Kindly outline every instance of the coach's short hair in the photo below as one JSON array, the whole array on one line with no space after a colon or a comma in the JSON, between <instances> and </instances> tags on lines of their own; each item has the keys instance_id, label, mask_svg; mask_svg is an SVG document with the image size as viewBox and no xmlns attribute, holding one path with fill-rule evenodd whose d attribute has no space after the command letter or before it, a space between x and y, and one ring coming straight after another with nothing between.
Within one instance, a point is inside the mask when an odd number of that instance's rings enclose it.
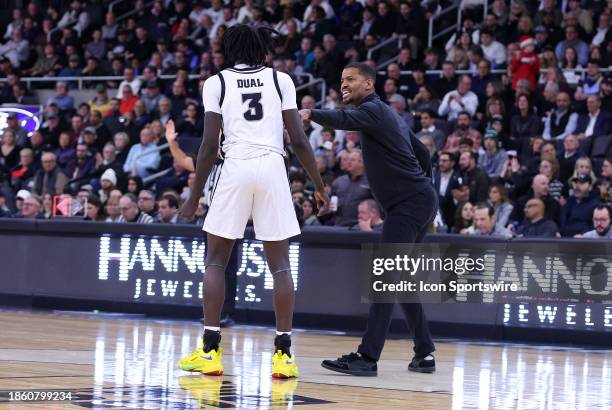
<instances>
[{"instance_id":1,"label":"coach's short hair","mask_svg":"<svg viewBox=\"0 0 612 410\"><path fill-rule=\"evenodd\" d=\"M352 68L356 68L359 72L359 74L366 78L371 80L374 81L376 80L376 73L375 69L371 67L371 66L364 62L355 62L349 64L345 66L345 69Z\"/></svg>"}]
</instances>

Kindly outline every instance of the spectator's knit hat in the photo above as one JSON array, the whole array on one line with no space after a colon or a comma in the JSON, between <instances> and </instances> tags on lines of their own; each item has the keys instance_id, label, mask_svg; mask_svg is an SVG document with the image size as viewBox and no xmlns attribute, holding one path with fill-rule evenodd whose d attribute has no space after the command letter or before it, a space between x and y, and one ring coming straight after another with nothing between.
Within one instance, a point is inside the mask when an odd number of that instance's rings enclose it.
<instances>
[{"instance_id":1,"label":"spectator's knit hat","mask_svg":"<svg viewBox=\"0 0 612 410\"><path fill-rule=\"evenodd\" d=\"M59 118L58 114L54 112L51 112L47 114L47 119L57 119Z\"/></svg>"},{"instance_id":2,"label":"spectator's knit hat","mask_svg":"<svg viewBox=\"0 0 612 410\"><path fill-rule=\"evenodd\" d=\"M451 190L456 189L460 189L465 186L469 186L469 182L466 177L460 176L456 176L451 179L451 180L449 184Z\"/></svg>"},{"instance_id":3,"label":"spectator's knit hat","mask_svg":"<svg viewBox=\"0 0 612 410\"><path fill-rule=\"evenodd\" d=\"M101 176L100 180L107 180L111 182L113 186L116 186L117 182L117 178L116 174L114 170L110 168L108 168Z\"/></svg>"},{"instance_id":4,"label":"spectator's knit hat","mask_svg":"<svg viewBox=\"0 0 612 410\"><path fill-rule=\"evenodd\" d=\"M535 46L535 40L530 36L526 36L526 35L520 37L520 48L523 49L530 45Z\"/></svg>"},{"instance_id":5,"label":"spectator's knit hat","mask_svg":"<svg viewBox=\"0 0 612 410\"><path fill-rule=\"evenodd\" d=\"M579 174L571 179L571 182L590 183L592 183L593 182L591 177L589 174L585 174L581 173L583 174Z\"/></svg>"},{"instance_id":6,"label":"spectator's knit hat","mask_svg":"<svg viewBox=\"0 0 612 410\"><path fill-rule=\"evenodd\" d=\"M18 117L16 113L14 112L10 112L9 114L8 112L7 119L17 119Z\"/></svg>"},{"instance_id":7,"label":"spectator's knit hat","mask_svg":"<svg viewBox=\"0 0 612 410\"><path fill-rule=\"evenodd\" d=\"M154 88L159 88L159 86L158 82L154 80L151 80L146 83L146 87L149 89Z\"/></svg>"},{"instance_id":8,"label":"spectator's knit hat","mask_svg":"<svg viewBox=\"0 0 612 410\"><path fill-rule=\"evenodd\" d=\"M100 83L96 85L96 91L99 92L105 92L106 90L106 86L104 84Z\"/></svg>"},{"instance_id":9,"label":"spectator's knit hat","mask_svg":"<svg viewBox=\"0 0 612 410\"><path fill-rule=\"evenodd\" d=\"M96 131L95 127L89 126L91 127L86 127L83 131L83 133L88 133L96 135Z\"/></svg>"},{"instance_id":10,"label":"spectator's knit hat","mask_svg":"<svg viewBox=\"0 0 612 410\"><path fill-rule=\"evenodd\" d=\"M30 198L32 195L29 190L22 189L18 191L16 197L18 199L24 200Z\"/></svg>"}]
</instances>

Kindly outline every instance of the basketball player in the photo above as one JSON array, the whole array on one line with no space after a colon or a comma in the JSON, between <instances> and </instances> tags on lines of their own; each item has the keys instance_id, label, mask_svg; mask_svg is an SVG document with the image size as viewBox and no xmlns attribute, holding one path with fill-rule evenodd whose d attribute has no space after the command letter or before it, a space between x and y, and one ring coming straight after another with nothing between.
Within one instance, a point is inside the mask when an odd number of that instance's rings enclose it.
<instances>
[{"instance_id":1,"label":"basketball player","mask_svg":"<svg viewBox=\"0 0 612 410\"><path fill-rule=\"evenodd\" d=\"M228 67L205 82L203 92L203 104L205 109L204 136L197 158L195 183L190 197L183 206L182 214L189 219L194 214L205 183L215 162L219 143L218 135L222 127L225 138L222 147L224 158L209 201L209 210L202 229L207 232L208 249L204 279L204 300L205 322L202 348L179 360L179 368L188 371L197 371L209 375L219 375L223 373L220 326L219 322L224 295L224 271L235 240L243 236L248 219L252 215L256 238L262 240L268 263L274 282L274 303L276 318L276 333L272 372L273 378L290 378L298 376L298 368L290 352L292 322L294 303L294 287L290 270L288 247L288 238L298 235L300 231L292 201L284 162L283 121L287 128L295 153L315 185L315 194L321 214L328 207L329 201L316 165L314 154L302 128L302 122L297 109L295 88L290 77L265 66L267 53L273 49L272 30L264 28L256 29L246 25L236 25L226 31L222 40L222 47Z\"/></svg>"},{"instance_id":2,"label":"basketball player","mask_svg":"<svg viewBox=\"0 0 612 410\"><path fill-rule=\"evenodd\" d=\"M365 171L372 193L386 213L382 233L382 243L409 243L422 242L428 227L435 217L437 208L437 195L431 183L431 164L428 150L414 135L400 116L382 101L374 91L376 71L365 63L353 63L346 66L342 73L341 84L341 94L344 103L354 105L355 109L317 110L302 110L300 113L304 119L309 119L325 127L347 130L358 130L362 132L362 149ZM394 305L390 303L373 303L370 308L367 329L357 352L345 355L336 360L324 360L322 366L330 370L360 376L376 376L378 361L384 345ZM409 366L409 370L430 373L435 370L435 362L431 353L435 350L421 303L402 303L401 307L414 337L415 345L415 355Z\"/></svg>"}]
</instances>

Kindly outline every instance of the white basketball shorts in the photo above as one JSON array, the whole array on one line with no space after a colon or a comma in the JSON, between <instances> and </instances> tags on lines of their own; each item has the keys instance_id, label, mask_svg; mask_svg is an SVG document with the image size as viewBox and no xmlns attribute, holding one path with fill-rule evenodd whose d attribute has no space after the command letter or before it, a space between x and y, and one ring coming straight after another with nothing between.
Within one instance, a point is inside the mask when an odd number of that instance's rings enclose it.
<instances>
[{"instance_id":1,"label":"white basketball shorts","mask_svg":"<svg viewBox=\"0 0 612 410\"><path fill-rule=\"evenodd\" d=\"M300 234L300 230L291 195L283 157L275 152L249 159L226 158L221 166L219 177L211 192L209 209L203 225L203 230L214 235L230 239L243 238L246 225L250 216L252 215L256 238L263 241L277 241L286 239Z\"/></svg>"}]
</instances>

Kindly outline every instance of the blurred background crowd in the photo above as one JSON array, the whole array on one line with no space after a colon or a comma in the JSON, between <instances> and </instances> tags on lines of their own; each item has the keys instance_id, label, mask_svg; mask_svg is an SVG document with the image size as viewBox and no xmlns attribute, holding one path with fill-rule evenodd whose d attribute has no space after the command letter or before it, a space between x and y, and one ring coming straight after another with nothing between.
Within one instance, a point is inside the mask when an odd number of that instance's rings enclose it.
<instances>
[{"instance_id":1,"label":"blurred background crowd","mask_svg":"<svg viewBox=\"0 0 612 410\"><path fill-rule=\"evenodd\" d=\"M202 136L204 111L201 98L203 82L224 67L220 40L226 28L239 23L270 26L278 31L277 45L268 62L277 70L288 73L297 85L299 108L343 108L338 89L342 68L349 62L366 61L378 70L377 93L397 112L429 149L434 167L433 180L441 202L433 231L471 235L611 238L609 205L612 200L612 50L612 2L601 0L463 0L457 3L446 0L312 0L308 2L281 0L187 1L52 1L26 1L23 8L12 10L0 40L0 104L42 105L41 128L28 133L13 112L0 117L0 217L51 218L56 202L82 203L85 219L112 222L202 223L206 215L206 194L193 221L182 220L177 211L190 192L194 176L190 170ZM334 206L333 213L317 218L309 180L293 154L286 136L288 175L297 215L303 225L325 225L363 231L380 229L385 216L372 197L364 171L359 132L328 129L308 120L303 123ZM451 7L458 9L437 20L444 27L460 19L456 29L428 44L430 18ZM165 127L172 118L179 137L166 139ZM41 89L54 89L51 97L41 101ZM90 90L91 98L83 99L80 88ZM33 77L44 77L43 81L28 81Z\"/></svg>"}]
</instances>

